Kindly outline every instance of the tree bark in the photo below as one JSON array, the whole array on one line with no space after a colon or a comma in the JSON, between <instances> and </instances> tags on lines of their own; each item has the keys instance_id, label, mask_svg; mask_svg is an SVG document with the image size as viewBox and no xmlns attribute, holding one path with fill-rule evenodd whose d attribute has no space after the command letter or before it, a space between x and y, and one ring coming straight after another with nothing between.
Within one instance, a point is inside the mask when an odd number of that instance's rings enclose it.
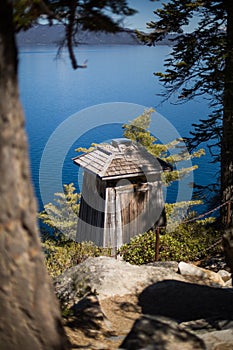
<instances>
[{"instance_id":1,"label":"tree bark","mask_svg":"<svg viewBox=\"0 0 233 350\"><path fill-rule=\"evenodd\" d=\"M229 1L225 0L224 2L225 4L227 16L227 33L226 53L225 68L224 99L224 104L223 127L222 143L221 154L221 182L222 202L233 201L233 9ZM222 216L224 228L233 227L233 205L229 206L225 205L223 209Z\"/></svg>"},{"instance_id":2,"label":"tree bark","mask_svg":"<svg viewBox=\"0 0 233 350\"><path fill-rule=\"evenodd\" d=\"M221 153L221 187L222 203L228 202L222 209L221 215L224 232L223 237L223 245L227 264L231 269L232 274L233 272L233 9L230 2L227 0L223 0L227 15L227 34L225 69L224 96L224 101L223 129Z\"/></svg>"},{"instance_id":3,"label":"tree bark","mask_svg":"<svg viewBox=\"0 0 233 350\"><path fill-rule=\"evenodd\" d=\"M36 206L31 183L28 158L27 142L24 129L24 116L19 99L17 77L17 52L14 35L12 0L2 0L0 7L0 192L1 196L0 207L0 332L0 350L17 350L66 349L68 343L62 325L58 303L44 265L44 259L41 249L36 222Z\"/></svg>"}]
</instances>

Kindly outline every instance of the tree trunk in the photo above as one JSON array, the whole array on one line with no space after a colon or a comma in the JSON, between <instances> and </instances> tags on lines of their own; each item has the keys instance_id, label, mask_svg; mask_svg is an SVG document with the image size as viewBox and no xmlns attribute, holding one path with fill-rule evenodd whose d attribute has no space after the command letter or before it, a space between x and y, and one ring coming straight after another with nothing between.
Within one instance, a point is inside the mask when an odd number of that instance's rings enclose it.
<instances>
[{"instance_id":1,"label":"tree trunk","mask_svg":"<svg viewBox=\"0 0 233 350\"><path fill-rule=\"evenodd\" d=\"M0 207L0 319L0 350L13 350L66 349L68 343L62 325L58 304L44 266L43 256L36 224L36 206L30 178L28 159L27 142L24 130L24 118L19 99L17 77L17 55L14 36L12 1L8 0L2 0L0 7L0 192L1 196Z\"/></svg>"},{"instance_id":2,"label":"tree trunk","mask_svg":"<svg viewBox=\"0 0 233 350\"><path fill-rule=\"evenodd\" d=\"M224 87L224 104L223 127L221 158L221 185L222 203L230 202L222 208L222 223L225 232L223 236L223 244L227 262L233 273L233 199L233 10L231 2L228 0L224 0L223 2L226 9L227 17L227 36L225 70L224 74L225 78Z\"/></svg>"}]
</instances>

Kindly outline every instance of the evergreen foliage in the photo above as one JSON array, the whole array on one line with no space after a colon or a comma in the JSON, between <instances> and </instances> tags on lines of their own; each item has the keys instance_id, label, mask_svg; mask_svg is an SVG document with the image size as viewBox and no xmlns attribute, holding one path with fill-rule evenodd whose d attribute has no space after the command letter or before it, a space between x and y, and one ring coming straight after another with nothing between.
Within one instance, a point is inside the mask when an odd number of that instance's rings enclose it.
<instances>
[{"instance_id":1,"label":"evergreen foliage","mask_svg":"<svg viewBox=\"0 0 233 350\"><path fill-rule=\"evenodd\" d=\"M224 77L224 73L226 50L226 32L225 28L227 23L226 11L224 6L223 1L189 1L185 0L179 1L170 1L161 8L155 11L157 21L149 22L148 27L153 31L147 35L142 35L138 34L142 41L148 45L153 45L156 41L162 39L167 33L177 33L173 43L173 50L170 57L165 60L165 72L156 72L155 75L159 76L166 89L163 95L165 98L176 97L178 103L183 103L198 96L205 94L205 97L209 96L210 105L215 110L207 116L202 116L199 123L193 124L194 130L191 134L190 147L195 147L204 142L208 142L210 149L217 144L220 148L222 131L221 130L223 110ZM190 32L186 32L184 26L189 24L192 18L197 23L194 30ZM219 161L219 152L215 159Z\"/></svg>"},{"instance_id":2,"label":"evergreen foliage","mask_svg":"<svg viewBox=\"0 0 233 350\"><path fill-rule=\"evenodd\" d=\"M148 27L153 31L148 34L139 35L142 41L148 45L152 45L157 41L162 39L169 33L177 33L174 42L172 54L165 62L166 72L162 72L156 73L167 88L166 92L166 96L174 95L182 99L190 99L204 93L210 95L212 100L218 101L222 102L223 87L224 79L224 59L226 52L226 33L227 17L225 1L219 0L215 1L183 0L172 0L167 3L162 4L162 8L155 10L155 15L157 20L149 23ZM193 30L189 32L185 31L185 26L189 24L193 18L196 24Z\"/></svg>"},{"instance_id":3,"label":"evergreen foliage","mask_svg":"<svg viewBox=\"0 0 233 350\"><path fill-rule=\"evenodd\" d=\"M174 140L167 144L163 144L159 143L157 139L151 134L150 130L151 116L154 111L152 108L145 110L142 115L139 116L132 121L127 124L123 125L124 132L124 136L138 143L146 148L148 152L170 164L174 167L174 170L170 172L164 172L162 176L163 176L164 184L168 185L172 183L173 181L177 181L181 179L189 173L197 168L197 164L187 168L183 168L179 170L176 169L176 164L183 161L188 160L195 158L198 158L205 154L204 150L202 149L192 153L192 154L188 152L186 147L184 147L184 141L182 138ZM175 149L177 153L170 154L169 151Z\"/></svg>"},{"instance_id":4,"label":"evergreen foliage","mask_svg":"<svg viewBox=\"0 0 233 350\"><path fill-rule=\"evenodd\" d=\"M51 235L55 237L62 235L67 239L75 240L76 235L78 218L79 204L80 194L75 192L75 188L73 183L69 184L64 184L64 193L55 193L54 196L55 196L54 203L49 203L44 205L44 210L38 214L38 218L45 224L51 228Z\"/></svg>"},{"instance_id":5,"label":"evergreen foliage","mask_svg":"<svg viewBox=\"0 0 233 350\"><path fill-rule=\"evenodd\" d=\"M212 111L208 116L201 116L199 124L194 124L194 130L190 139L190 147L195 147L203 142L207 142L216 162L220 160L221 164L221 199L223 203L233 199L233 169L232 165L233 153L233 40L233 8L231 2L226 0L205 1L195 0L171 0L162 4L161 8L154 11L156 19L147 25L152 31L147 34L137 34L146 45L154 45L154 43L170 33L176 34L171 55L165 62L165 72L156 73L166 88L164 98L174 97L182 103L195 97L202 95L209 98ZM222 210L222 223L225 228L233 226L233 210L231 205L230 219L225 206ZM185 31L187 25L193 21L196 23L191 31ZM221 158L220 149L216 151L216 146L221 147Z\"/></svg>"},{"instance_id":6,"label":"evergreen foliage","mask_svg":"<svg viewBox=\"0 0 233 350\"><path fill-rule=\"evenodd\" d=\"M92 242L85 242L79 243L71 240L67 240L63 235L56 239L54 236L47 235L43 237L43 241L42 245L45 255L45 262L47 269L49 273L53 278L61 274L67 269L77 265L89 257L96 257L101 255L105 255L110 256L111 250L106 249L95 246Z\"/></svg>"},{"instance_id":7,"label":"evergreen foliage","mask_svg":"<svg viewBox=\"0 0 233 350\"><path fill-rule=\"evenodd\" d=\"M174 230L168 232L167 230L161 230L160 240L159 259L161 261L183 261L187 262L200 260L222 252L221 241L221 232L215 229L213 224L214 218L202 220L176 225ZM119 253L125 261L139 265L153 262L155 259L155 253L156 237L155 232L149 231L139 235L131 239L130 243L124 245L119 249ZM197 213L193 213L190 215L194 215Z\"/></svg>"}]
</instances>

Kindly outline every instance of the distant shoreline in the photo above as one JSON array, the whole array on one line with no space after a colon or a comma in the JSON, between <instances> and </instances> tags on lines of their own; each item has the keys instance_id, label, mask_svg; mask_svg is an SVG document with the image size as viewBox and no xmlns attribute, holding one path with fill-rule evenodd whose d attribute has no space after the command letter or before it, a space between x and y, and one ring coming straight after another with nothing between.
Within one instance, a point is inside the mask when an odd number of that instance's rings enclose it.
<instances>
[{"instance_id":1,"label":"distant shoreline","mask_svg":"<svg viewBox=\"0 0 233 350\"><path fill-rule=\"evenodd\" d=\"M59 24L51 26L39 24L31 28L26 31L23 31L17 34L17 43L19 48L27 47L31 46L40 47L46 47L51 46L58 47L65 35L63 26ZM95 32L85 31L80 31L78 37L79 45L85 46L92 45L104 46L109 45L143 45L137 37L134 31L129 29L125 29L124 31L116 33ZM172 45L169 37L157 43L157 45Z\"/></svg>"}]
</instances>

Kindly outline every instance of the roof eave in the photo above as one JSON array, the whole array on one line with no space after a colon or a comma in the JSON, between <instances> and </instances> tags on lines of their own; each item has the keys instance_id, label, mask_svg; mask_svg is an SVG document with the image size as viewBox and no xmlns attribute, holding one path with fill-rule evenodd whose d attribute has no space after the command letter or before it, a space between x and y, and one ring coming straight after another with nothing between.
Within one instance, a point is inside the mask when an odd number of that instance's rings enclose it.
<instances>
[{"instance_id":1,"label":"roof eave","mask_svg":"<svg viewBox=\"0 0 233 350\"><path fill-rule=\"evenodd\" d=\"M159 172L149 172L145 174L144 172L133 173L127 174L122 174L116 175L104 176L102 177L100 176L102 180L106 180L123 179L128 178L137 177L145 175L147 176L152 175L156 175L161 174L161 171L157 171Z\"/></svg>"}]
</instances>

